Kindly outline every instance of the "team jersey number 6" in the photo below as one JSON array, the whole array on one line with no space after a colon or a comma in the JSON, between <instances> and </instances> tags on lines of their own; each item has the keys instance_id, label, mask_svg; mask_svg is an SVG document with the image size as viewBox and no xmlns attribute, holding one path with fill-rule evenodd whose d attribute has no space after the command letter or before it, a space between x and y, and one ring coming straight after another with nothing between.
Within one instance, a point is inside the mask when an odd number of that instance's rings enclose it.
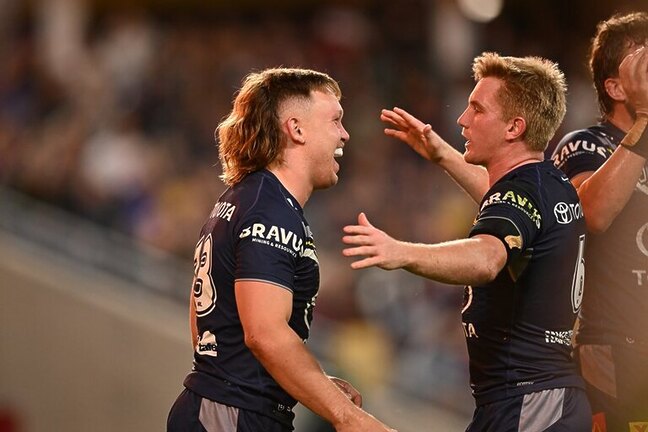
<instances>
[{"instance_id":1,"label":"team jersey number 6","mask_svg":"<svg viewBox=\"0 0 648 432\"><path fill-rule=\"evenodd\" d=\"M580 309L583 297L584 288L585 270L584 250L585 242L585 235L581 235L579 238L578 254L575 267L572 285L571 299L573 312L577 313Z\"/></svg>"},{"instance_id":2,"label":"team jersey number 6","mask_svg":"<svg viewBox=\"0 0 648 432\"><path fill-rule=\"evenodd\" d=\"M197 316L201 317L207 315L214 309L216 300L216 292L211 275L212 253L212 239L211 234L200 239L195 249L194 262L193 295Z\"/></svg>"}]
</instances>

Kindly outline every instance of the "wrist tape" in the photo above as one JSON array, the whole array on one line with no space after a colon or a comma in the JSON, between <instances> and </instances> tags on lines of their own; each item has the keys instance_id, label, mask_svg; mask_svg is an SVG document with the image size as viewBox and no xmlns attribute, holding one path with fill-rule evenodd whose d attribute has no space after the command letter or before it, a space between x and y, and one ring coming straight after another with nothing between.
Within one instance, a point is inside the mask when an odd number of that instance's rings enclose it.
<instances>
[{"instance_id":1,"label":"wrist tape","mask_svg":"<svg viewBox=\"0 0 648 432\"><path fill-rule=\"evenodd\" d=\"M620 144L636 154L648 160L648 133L647 129L648 121L648 115L641 113L643 114L638 115L632 127L623 139Z\"/></svg>"}]
</instances>

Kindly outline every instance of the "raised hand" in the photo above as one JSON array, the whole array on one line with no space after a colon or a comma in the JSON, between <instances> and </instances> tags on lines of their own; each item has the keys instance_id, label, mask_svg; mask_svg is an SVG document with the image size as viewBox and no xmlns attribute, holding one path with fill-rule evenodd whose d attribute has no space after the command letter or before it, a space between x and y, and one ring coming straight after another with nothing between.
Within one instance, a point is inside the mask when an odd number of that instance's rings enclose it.
<instances>
[{"instance_id":1,"label":"raised hand","mask_svg":"<svg viewBox=\"0 0 648 432\"><path fill-rule=\"evenodd\" d=\"M636 112L637 116L648 116L648 48L643 46L629 54L624 58L619 67L619 78L629 103L633 106Z\"/></svg>"},{"instance_id":2,"label":"raised hand","mask_svg":"<svg viewBox=\"0 0 648 432\"><path fill-rule=\"evenodd\" d=\"M390 270L400 268L405 265L405 261L401 255L400 250L401 242L391 237L384 232L371 225L364 213L358 214L358 225L349 225L344 227L343 230L346 235L342 239L345 244L353 246L343 250L343 254L349 257L362 256L366 257L350 264L353 269L359 269L376 266L386 270Z\"/></svg>"},{"instance_id":3,"label":"raised hand","mask_svg":"<svg viewBox=\"0 0 648 432\"><path fill-rule=\"evenodd\" d=\"M444 151L450 146L432 129L431 125L424 123L401 108L396 107L392 110L382 109L380 119L393 127L385 128L384 133L388 136L396 138L408 144L414 150L426 159L437 163L443 156Z\"/></svg>"}]
</instances>

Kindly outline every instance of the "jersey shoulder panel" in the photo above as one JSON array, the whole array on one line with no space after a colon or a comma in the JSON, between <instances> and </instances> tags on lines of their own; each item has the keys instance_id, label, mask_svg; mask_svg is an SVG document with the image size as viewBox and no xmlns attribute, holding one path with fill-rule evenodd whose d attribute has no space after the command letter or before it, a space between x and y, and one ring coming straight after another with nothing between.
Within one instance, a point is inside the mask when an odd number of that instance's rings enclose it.
<instances>
[{"instance_id":1,"label":"jersey shoulder panel","mask_svg":"<svg viewBox=\"0 0 648 432\"><path fill-rule=\"evenodd\" d=\"M235 279L257 279L272 282L293 290L295 273L299 259L303 256L307 247L312 241L309 229L298 203L283 187L276 178L266 172L251 191L246 208L239 221L237 221L233 235L236 246L238 266Z\"/></svg>"},{"instance_id":2,"label":"jersey shoulder panel","mask_svg":"<svg viewBox=\"0 0 648 432\"><path fill-rule=\"evenodd\" d=\"M616 147L616 144L611 140L611 136L602 125L591 126L591 127L570 132L561 139L553 153L551 158L555 166L563 171L570 178L580 173L588 171L594 171L600 167L611 155Z\"/></svg>"},{"instance_id":3,"label":"jersey shoulder panel","mask_svg":"<svg viewBox=\"0 0 648 432\"><path fill-rule=\"evenodd\" d=\"M542 212L539 206L540 198L532 183L522 176L516 175L503 179L493 185L483 199L474 225L470 232L471 237L478 234L488 234L499 238L504 244L508 252L509 259L513 258L531 245L542 225Z\"/></svg>"}]
</instances>

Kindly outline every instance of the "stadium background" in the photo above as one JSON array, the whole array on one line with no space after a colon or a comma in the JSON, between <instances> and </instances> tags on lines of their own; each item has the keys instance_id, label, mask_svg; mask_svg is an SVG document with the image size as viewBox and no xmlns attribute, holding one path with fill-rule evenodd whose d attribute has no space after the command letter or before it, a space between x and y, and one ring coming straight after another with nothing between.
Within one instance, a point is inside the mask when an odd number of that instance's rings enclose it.
<instances>
[{"instance_id":1,"label":"stadium background","mask_svg":"<svg viewBox=\"0 0 648 432\"><path fill-rule=\"evenodd\" d=\"M476 207L439 169L430 166L402 143L383 137L379 114L381 107L401 106L429 123L459 149L463 143L456 122L472 87L470 60L485 49L508 55L539 55L558 61L569 82L568 114L558 134L592 123L598 111L585 63L586 47L598 21L617 11L648 10L648 0L551 0L539 2L512 0L293 1L139 0L0 0L0 428L0 432L162 430L167 412L190 365L191 352L186 314L193 247L203 221L223 189L212 131L229 109L233 93L247 72L271 66L300 66L326 71L341 83L346 126L351 135L336 188L314 194L306 208L321 256L322 282L310 344L329 372L348 378L364 393L367 409L401 431L463 430L474 406L468 388L466 354L459 318L462 290L419 279L404 272L352 271L341 253L341 228L364 210L375 224L402 239L433 242L465 236ZM331 430L304 410L298 412L297 431L313 432Z\"/></svg>"}]
</instances>

